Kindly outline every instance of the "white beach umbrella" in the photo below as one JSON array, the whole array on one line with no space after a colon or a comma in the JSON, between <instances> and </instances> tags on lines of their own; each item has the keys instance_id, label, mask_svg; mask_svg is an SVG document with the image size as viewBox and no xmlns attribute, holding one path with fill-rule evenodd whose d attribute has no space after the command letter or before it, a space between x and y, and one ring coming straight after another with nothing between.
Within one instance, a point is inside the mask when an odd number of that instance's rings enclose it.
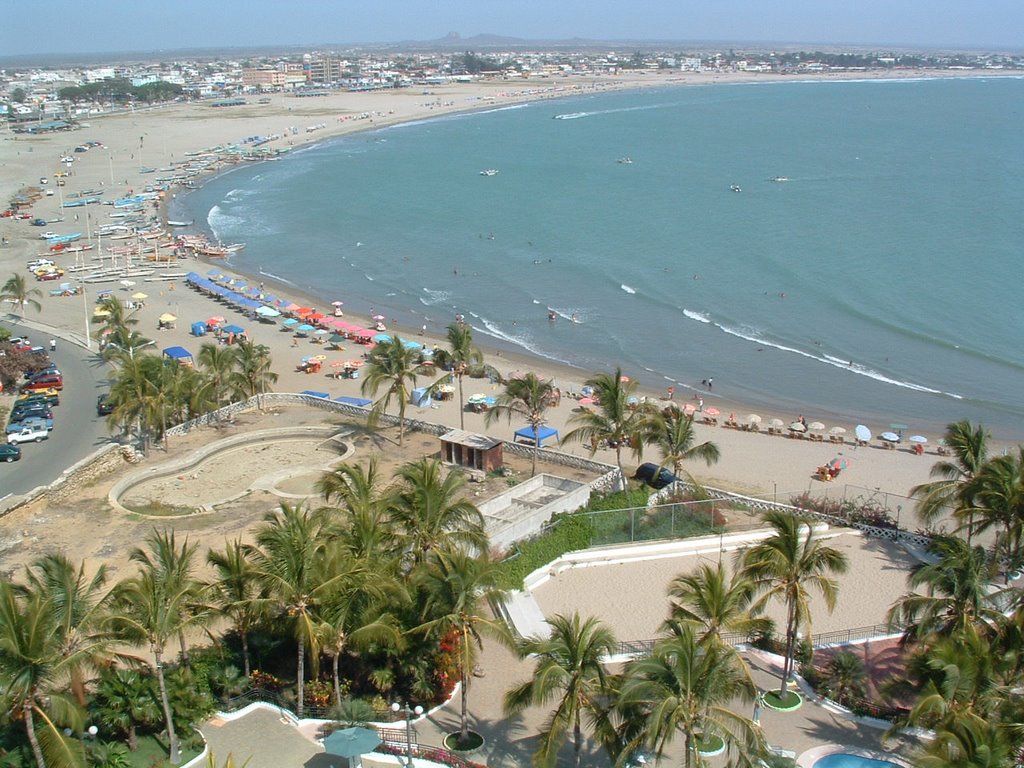
<instances>
[{"instance_id":1,"label":"white beach umbrella","mask_svg":"<svg viewBox=\"0 0 1024 768\"><path fill-rule=\"evenodd\" d=\"M747 417L747 421L752 424L758 424L762 421L761 417L757 414L749 414Z\"/></svg>"},{"instance_id":2,"label":"white beach umbrella","mask_svg":"<svg viewBox=\"0 0 1024 768\"><path fill-rule=\"evenodd\" d=\"M772 418L768 423L769 427L778 428L784 426L784 422L780 419L776 418Z\"/></svg>"},{"instance_id":3,"label":"white beach umbrella","mask_svg":"<svg viewBox=\"0 0 1024 768\"><path fill-rule=\"evenodd\" d=\"M813 421L808 425L808 429L815 431L817 431L825 429L825 425L821 422L817 421Z\"/></svg>"},{"instance_id":4,"label":"white beach umbrella","mask_svg":"<svg viewBox=\"0 0 1024 768\"><path fill-rule=\"evenodd\" d=\"M833 426L828 430L830 434L834 435L838 435L845 434L847 430L841 426Z\"/></svg>"},{"instance_id":5,"label":"white beach umbrella","mask_svg":"<svg viewBox=\"0 0 1024 768\"><path fill-rule=\"evenodd\" d=\"M912 435L909 439L910 442L920 444L926 444L928 441L927 437L920 435Z\"/></svg>"}]
</instances>

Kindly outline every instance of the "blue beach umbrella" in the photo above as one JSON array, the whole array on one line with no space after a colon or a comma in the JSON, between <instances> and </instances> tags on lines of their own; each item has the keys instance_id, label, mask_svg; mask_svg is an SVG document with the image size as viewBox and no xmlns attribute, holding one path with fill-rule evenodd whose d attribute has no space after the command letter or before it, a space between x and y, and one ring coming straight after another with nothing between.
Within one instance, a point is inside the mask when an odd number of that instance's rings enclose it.
<instances>
[{"instance_id":1,"label":"blue beach umbrella","mask_svg":"<svg viewBox=\"0 0 1024 768\"><path fill-rule=\"evenodd\" d=\"M287 318L287 319L283 321L283 325L288 326L296 325L299 321L295 318Z\"/></svg>"},{"instance_id":2,"label":"blue beach umbrella","mask_svg":"<svg viewBox=\"0 0 1024 768\"><path fill-rule=\"evenodd\" d=\"M382 343L389 342L393 339L390 335L382 333L378 333L372 337L372 341L376 343Z\"/></svg>"},{"instance_id":3,"label":"blue beach umbrella","mask_svg":"<svg viewBox=\"0 0 1024 768\"><path fill-rule=\"evenodd\" d=\"M299 326L295 329L300 332L308 332L314 330L313 326L308 324L304 324Z\"/></svg>"},{"instance_id":4,"label":"blue beach umbrella","mask_svg":"<svg viewBox=\"0 0 1024 768\"><path fill-rule=\"evenodd\" d=\"M350 758L360 756L371 751L381 743L381 739L375 731L364 728L353 727L335 731L325 738L323 743L326 753L346 758Z\"/></svg>"}]
</instances>

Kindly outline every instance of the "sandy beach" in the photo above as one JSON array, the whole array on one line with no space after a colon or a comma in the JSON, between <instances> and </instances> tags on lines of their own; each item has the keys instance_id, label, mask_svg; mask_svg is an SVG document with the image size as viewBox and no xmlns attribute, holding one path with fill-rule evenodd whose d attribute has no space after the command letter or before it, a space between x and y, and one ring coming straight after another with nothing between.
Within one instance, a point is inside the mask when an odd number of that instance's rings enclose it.
<instances>
[{"instance_id":1,"label":"sandy beach","mask_svg":"<svg viewBox=\"0 0 1024 768\"><path fill-rule=\"evenodd\" d=\"M62 169L60 157L77 144L94 139L106 146L78 154L62 191L65 196L94 188L120 195L142 188L154 178L139 173L140 166L162 167L202 149L241 141L246 135L280 135L269 147L294 147L361 130L458 112L613 89L785 79L781 75L666 74L637 75L596 79L564 78L525 83L489 82L384 92L338 93L326 97L300 99L279 94L270 97L270 103L212 110L207 104L181 104L90 120L90 127L71 133L30 136L0 133L0 194L7 196L48 176ZM720 446L723 460L711 468L687 467L704 484L782 501L806 491L838 497L873 497L892 509L901 505L906 526L912 502L898 498L926 479L936 458L934 445L939 435L930 435L927 454L917 457L904 445L895 450L852 446L854 424L830 420L828 414L807 413L805 418L847 428L845 445L742 432L717 426L698 426L699 440L712 440ZM98 290L111 289L123 300L140 289L149 296L137 314L140 332L155 339L157 348L180 344L196 354L202 341L189 335L189 324L219 314L247 328L253 339L271 348L280 391L322 390L332 396L359 395L360 381L330 378L331 362L357 356L364 350L354 344L337 353L284 333L276 326L253 323L182 284L140 281L130 292L116 284L87 285L86 296L54 297L47 294L56 283L32 284L43 290L41 314L29 309L29 319L50 325L62 337L82 339ZM0 273L24 273L26 261L47 251L39 229L24 221L2 218L0 232L10 243L0 250ZM552 379L564 391L578 391L588 373L547 361L490 350L486 359L501 371L532 370ZM42 197L30 213L53 223L46 228L62 234L110 223L108 206L90 206L88 223L82 208L61 211L57 196ZM448 400L424 409L410 408L408 416L458 426L458 402ZM814 478L814 469L840 453L851 463L837 482L828 485ZM509 439L519 423L485 426L482 414L466 413L465 428ZM732 412L742 422L752 410L739 403L723 402L708 392L704 405L720 410L719 424ZM272 290L306 305L323 307L330 297L302 296L293 289L261 277ZM560 406L549 412L550 425L564 433L576 402L564 397ZM323 371L318 376L295 372L303 355L327 355ZM389 332L430 344L439 342L417 328L390 327ZM466 393L497 394L498 387L485 380L466 380ZM157 317L167 311L179 317L176 328L157 331ZM797 418L795 413L761 411L762 427L774 416L787 424ZM640 379L641 394L664 399L665 391ZM204 274L212 267L188 258L179 267ZM59 266L74 264L72 255L56 257ZM343 296L347 306L361 306L357 296ZM615 462L612 452L599 452L598 459ZM561 449L586 454L578 443ZM901 75L919 78L923 73L907 71ZM660 457L649 451L644 459L658 461ZM630 472L636 461L624 458Z\"/></svg>"}]
</instances>

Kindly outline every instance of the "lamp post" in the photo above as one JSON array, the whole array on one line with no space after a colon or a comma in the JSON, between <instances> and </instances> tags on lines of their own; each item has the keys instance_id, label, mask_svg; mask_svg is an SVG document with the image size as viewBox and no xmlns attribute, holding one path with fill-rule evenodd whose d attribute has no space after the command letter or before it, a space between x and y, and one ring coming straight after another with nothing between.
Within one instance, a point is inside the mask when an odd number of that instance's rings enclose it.
<instances>
[{"instance_id":1,"label":"lamp post","mask_svg":"<svg viewBox=\"0 0 1024 768\"><path fill-rule=\"evenodd\" d=\"M413 768L412 735L411 719L414 714L417 718L424 713L423 707L418 705L414 708L411 708L408 703L402 704L395 702L391 706L392 711L396 713L400 712L404 713L406 728L406 760L404 764L407 768Z\"/></svg>"}]
</instances>

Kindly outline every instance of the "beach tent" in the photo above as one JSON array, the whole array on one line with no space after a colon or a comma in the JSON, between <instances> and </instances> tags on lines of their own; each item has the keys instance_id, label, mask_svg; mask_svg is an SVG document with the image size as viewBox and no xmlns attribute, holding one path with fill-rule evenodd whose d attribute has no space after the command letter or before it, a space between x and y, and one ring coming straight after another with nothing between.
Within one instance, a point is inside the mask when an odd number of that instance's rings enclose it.
<instances>
[{"instance_id":1,"label":"beach tent","mask_svg":"<svg viewBox=\"0 0 1024 768\"><path fill-rule=\"evenodd\" d=\"M542 426L539 427L535 436L534 430L532 426L527 426L518 430L514 433L515 437L515 442L524 442L534 444L535 440L538 446L542 446L545 439L552 437L558 440L558 431L550 427Z\"/></svg>"},{"instance_id":2,"label":"beach tent","mask_svg":"<svg viewBox=\"0 0 1024 768\"><path fill-rule=\"evenodd\" d=\"M164 349L162 353L164 357L177 361L179 364L191 367L193 364L193 356L188 350L180 346L173 346Z\"/></svg>"},{"instance_id":3,"label":"beach tent","mask_svg":"<svg viewBox=\"0 0 1024 768\"><path fill-rule=\"evenodd\" d=\"M191 324L191 335L198 337L206 335L206 322L195 322Z\"/></svg>"},{"instance_id":4,"label":"beach tent","mask_svg":"<svg viewBox=\"0 0 1024 768\"><path fill-rule=\"evenodd\" d=\"M412 404L418 407L425 407L430 405L431 398L427 387L421 387L412 389L411 398Z\"/></svg>"},{"instance_id":5,"label":"beach tent","mask_svg":"<svg viewBox=\"0 0 1024 768\"><path fill-rule=\"evenodd\" d=\"M358 407L366 407L372 404L372 400L363 398L346 396L340 396L334 399L337 402L355 406Z\"/></svg>"}]
</instances>

